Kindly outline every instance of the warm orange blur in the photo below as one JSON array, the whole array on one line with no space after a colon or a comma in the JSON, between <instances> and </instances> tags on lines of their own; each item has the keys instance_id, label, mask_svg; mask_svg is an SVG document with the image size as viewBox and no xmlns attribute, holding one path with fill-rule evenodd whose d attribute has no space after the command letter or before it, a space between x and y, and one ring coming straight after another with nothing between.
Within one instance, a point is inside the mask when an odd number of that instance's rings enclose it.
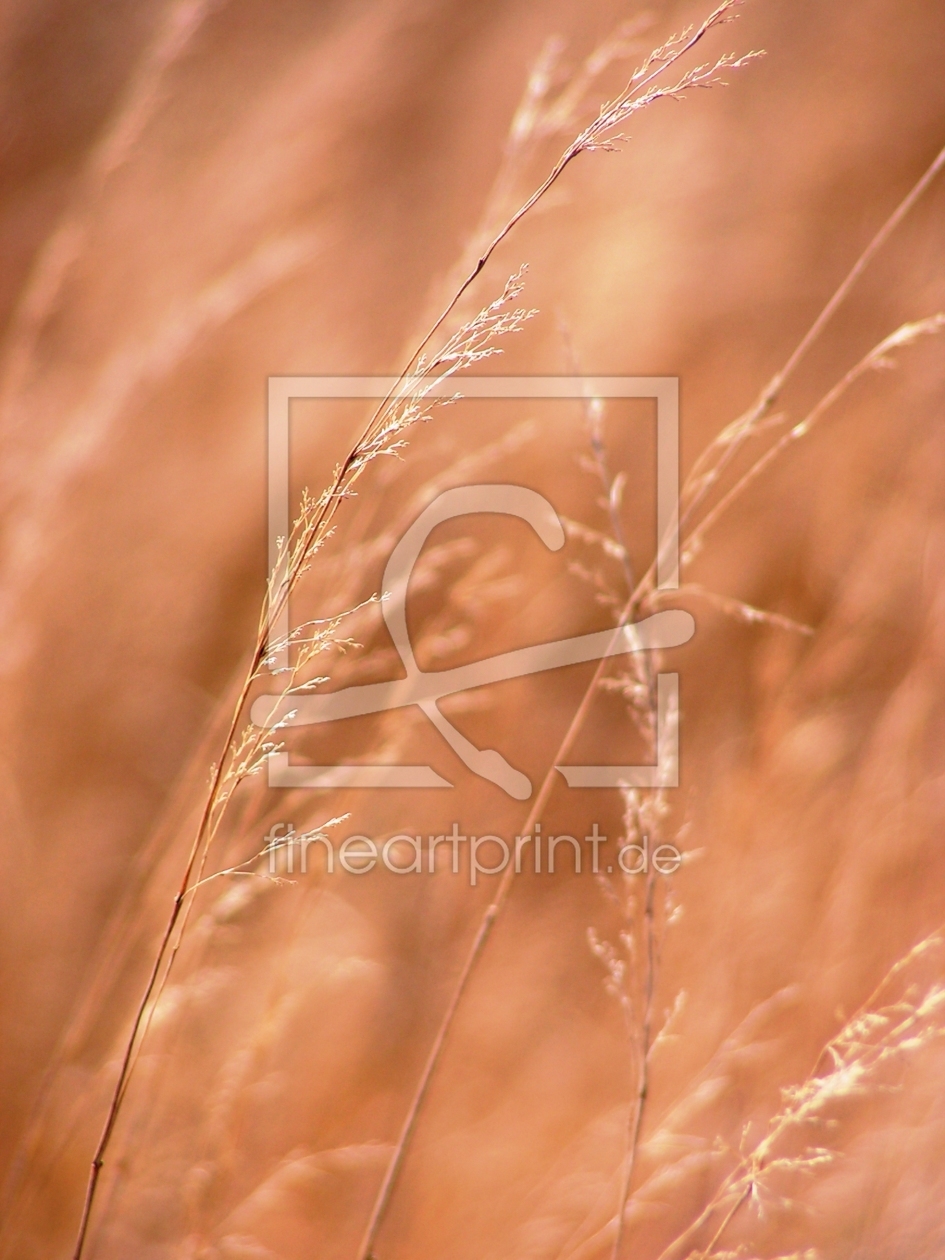
<instances>
[{"instance_id":1,"label":"warm orange blur","mask_svg":"<svg viewBox=\"0 0 945 1260\"><path fill-rule=\"evenodd\" d=\"M502 166L511 120L549 36L562 36L552 93L634 12L615 0L321 0L151 0L103 5L12 0L1 17L0 278L2 829L0 899L0 1258L49 1260L70 1256L89 1167L126 1037L178 879L254 633L266 578L266 377L394 373L450 292L450 279L489 203L501 217L538 184L571 135L563 130ZM896 1003L865 1076L850 1067L809 1129L791 1127L762 1188L687 1237L724 1178L760 1140L786 1089L831 1066L820 1054L900 957L945 921L945 443L941 338L896 352L896 371L870 374L737 500L683 576L697 635L665 660L681 678L680 779L659 832L687 855L680 873L654 882L653 1036L677 1008L653 1053L620 1256L655 1260L679 1237L679 1253L916 1259L945 1249L939 1168L945 1156L937 945L909 960L873 1006ZM696 57L767 50L720 86L637 113L621 151L583 154L491 259L463 314L490 302L523 261L529 268L522 303L540 311L484 372L679 376L683 472L779 369L862 249L945 142L945 7L937 0L819 3L753 0ZM495 877L326 873L317 860L292 882L222 876L196 894L180 953L144 1040L102 1176L85 1255L91 1260L354 1260L403 1119ZM644 883L573 874L517 878L452 1026L374 1248L377 1260L607 1260L612 1254L634 1097L645 970ZM521 482L591 530L609 530L580 406L461 403L408 434L408 450L369 468L297 605L309 618L339 612L378 591L389 547L437 488L477 481ZM613 624L607 594L625 597L623 570L578 532L553 556L519 523L457 521L443 528L408 613L422 669L439 669ZM293 761L327 765L346 758L428 764L455 786L439 792L270 790L261 775L235 796L208 873L252 858L276 821L303 829L349 813L330 834L520 833L528 808L468 771L416 709L287 734ZM945 311L945 174L910 213L807 358L777 407L799 421L870 348L903 323ZM594 670L585 665L483 688L443 704L455 726L541 783ZM627 473L621 520L637 574L653 556L652 411L635 403L604 412L610 471ZM294 413L292 487L321 490L366 417L363 405L304 403ZM656 3L575 103L582 127L650 50L710 6ZM316 667L346 685L395 678L399 667L375 604L351 623L356 646ZM645 760L645 746L613 691L597 695L572 760ZM619 793L568 790L560 778L541 820L545 833L621 832ZM623 928L632 944L623 1011L605 966ZM692 586L815 628L745 619ZM805 1148L840 1152L803 1170Z\"/></svg>"}]
</instances>

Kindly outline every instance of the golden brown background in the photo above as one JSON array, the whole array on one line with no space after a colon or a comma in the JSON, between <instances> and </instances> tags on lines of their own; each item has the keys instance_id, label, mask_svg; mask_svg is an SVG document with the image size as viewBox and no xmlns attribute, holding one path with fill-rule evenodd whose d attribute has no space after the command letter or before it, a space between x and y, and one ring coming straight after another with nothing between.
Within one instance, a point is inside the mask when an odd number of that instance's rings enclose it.
<instances>
[{"instance_id":1,"label":"golden brown background","mask_svg":"<svg viewBox=\"0 0 945 1260\"><path fill-rule=\"evenodd\" d=\"M271 374L395 372L481 216L529 70L552 33L572 68L634 11L609 0L176 0L11 0L0 16L0 155L2 771L0 775L0 1158L4 1260L67 1257L115 1063L175 882L230 694L254 629L265 578L265 380ZM746 1122L763 1123L893 961L943 919L945 529L942 343L931 340L864 385L739 503L691 571L693 582L814 625L814 637L737 621L696 599L697 637L672 659L682 678L682 774L668 829L692 855L672 887L683 916L664 935L657 1010L688 997L653 1069L625 1255L653 1257L696 1216L718 1179L715 1139L737 1146ZM780 366L867 241L945 141L945 8L936 0L757 0L706 51L767 49L728 86L637 114L622 153L584 155L498 252L475 293L485 303L524 260L536 318L490 371L669 374L681 377L683 469ZM208 885L138 1065L96 1206L88 1256L255 1260L354 1257L380 1176L469 936L491 893L456 880L373 875L362 881L312 877L226 901L229 885ZM632 1081L622 1020L586 934L615 935L612 906L590 878L518 883L465 1000L377 1246L377 1257L586 1260L609 1256ZM932 1042L895 1077L841 1103L828 1136L844 1157L783 1189L786 1202L740 1214L722 1247L744 1242L747 1256L934 1257L944 1249L942 1057ZM376 590L384 560L372 552L352 579L344 547L395 528L428 481L529 418L539 429L485 463L486 476L559 492L561 510L603 527L594 483L575 470L580 416L556 449L535 410L507 408L464 426L458 412L417 431L403 466L370 474L315 577L316 608ZM433 668L609 623L588 589L523 534L479 531L473 558L460 547L413 611ZM524 811L464 770L420 721L395 714L346 738L433 764L457 785L453 793L249 793L232 815L226 850L247 857L276 817L303 827L350 809L351 829L378 836L465 822L510 836ZM797 416L898 323L945 308L945 185L923 199L820 342L783 402ZM456 722L539 777L590 675L575 670L496 688ZM298 476L320 489L360 416L344 410L296 449ZM561 788L545 815L550 830L619 822L619 801L574 803ZM655 3L637 54L705 12L689 3ZM369 624L348 670L391 677L382 631ZM582 748L613 750L624 719L604 702ZM563 147L555 137L516 175L525 194ZM614 466L646 462L645 442L614 435ZM605 70L580 119L626 78L623 62ZM627 501L632 545L646 555L646 512ZM332 761L337 744L292 744Z\"/></svg>"}]
</instances>

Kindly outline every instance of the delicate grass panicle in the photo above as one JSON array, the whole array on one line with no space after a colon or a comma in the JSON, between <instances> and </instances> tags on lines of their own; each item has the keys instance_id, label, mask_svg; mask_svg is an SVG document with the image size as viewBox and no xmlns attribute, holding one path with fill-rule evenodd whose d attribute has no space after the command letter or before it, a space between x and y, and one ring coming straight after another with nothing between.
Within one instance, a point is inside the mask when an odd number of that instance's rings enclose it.
<instances>
[{"instance_id":1,"label":"delicate grass panicle","mask_svg":"<svg viewBox=\"0 0 945 1260\"><path fill-rule=\"evenodd\" d=\"M283 748L281 731L293 714L266 728L247 723L247 706L261 680L276 678L275 709L339 676L333 652L350 647L379 600L344 577L384 551L395 527L374 539L353 539L340 560L325 550L369 469L382 457L405 458L411 432L462 395L444 396L442 384L502 352L504 340L522 331L538 312L519 304L527 268L517 269L494 299L475 309L470 291L496 251L580 155L620 150L631 118L664 98L678 100L761 57L760 52L727 53L692 67L685 61L712 31L733 21L742 0L725 0L700 23L672 37L644 58L619 92L586 121L588 100L607 71L638 53L648 17L626 22L570 75L562 73L562 42L549 40L536 63L511 125L499 171L470 244L408 354L396 383L374 412L320 495L303 494L300 511L280 549L241 680L146 981L124 1037L78 1225L72 1260L87 1254L93 1225L109 1213L99 1182L130 1088L146 1086L136 1072L189 923L196 890L216 879L241 875L271 887L267 863L280 841L270 840L245 860L212 867L223 822L244 786ZM909 979L943 948L938 933L914 948L825 1047L812 1073L798 1086L782 1081L781 1101L764 1116L745 1115L739 1144L719 1131L712 1142L691 1136L686 1127L711 1122L711 1105L758 1043L765 1021L788 1008L798 995L780 990L751 1013L679 1096L653 1113L654 1082L682 1027L691 995L681 988L664 994L664 957L683 910L673 880L659 877L651 863L644 877L597 875L598 889L615 927L609 934L590 927L587 938L625 1029L625 1077L631 1082L619 1119L620 1153L609 1185L561 1255L569 1260L619 1260L650 1253L662 1260L752 1258L754 1224L794 1204L839 1157L838 1111L895 1083L904 1066L931 1052L945 1028L945 988L937 979ZM866 269L945 165L944 149L868 245L795 349L748 410L707 445L683 481L677 522L684 582L671 596L700 599L739 621L808 640L815 631L803 621L711 589L688 577L717 524L787 452L815 431L864 378L896 361L900 352L945 329L945 315L934 314L902 324L850 367L799 420L773 412L782 394ZM607 446L604 404L587 402L585 471L595 479L605 527L566 519L566 533L583 557L571 569L612 618L615 631L658 610L667 596L656 587L657 563L670 538L658 539L648 565L635 570L621 506L627 480ZM400 1192L401 1179L468 990L514 885L511 865L497 881L454 975L389 1147L370 1148L376 1172L369 1205L357 1208L360 1238L351 1260L370 1260ZM556 766L566 761L602 691L618 697L650 763L657 761L657 653L638 652L621 673L602 659L575 710L519 829L531 834L551 799ZM199 28L206 6L174 6L170 23L119 127L97 157L103 172L114 169L150 117L159 76ZM680 839L666 788L624 788L622 792L623 841L636 846ZM28 308L51 310L82 236L82 215L52 242ZM314 573L338 600L280 639L282 614ZM527 444L534 430L524 425L456 466L465 476ZM532 164L565 135L573 136L533 192L520 191ZM416 581L431 581L464 547L453 542L418 563ZM674 1203L671 1240L646 1232L657 1205ZM403 519L442 490L444 479L433 478L413 495ZM23 359L41 319L27 319L13 341ZM792 1236L779 1260L812 1260L814 1253ZM454 630L448 619L428 634L427 649ZM345 818L339 814L308 834L325 836ZM94 200L103 175L92 168L87 196Z\"/></svg>"},{"instance_id":2,"label":"delicate grass panicle","mask_svg":"<svg viewBox=\"0 0 945 1260\"><path fill-rule=\"evenodd\" d=\"M207 859L228 801L242 782L259 772L278 745L260 728L240 726L251 687L273 658L272 631L285 604L329 536L340 504L351 495L364 469L380 455L397 455L404 449L404 433L416 423L430 419L432 408L445 400L429 398L434 385L501 351L495 341L519 330L536 311L506 308L522 293L523 267L506 283L502 294L446 338L439 350L427 355L427 348L504 239L541 200L577 156L597 150L614 150L625 138L619 130L633 114L665 97L679 99L694 88L719 85L722 70L739 68L760 54L730 55L688 70L667 85L664 77L715 27L731 20L741 0L725 0L698 26L673 37L646 58L618 97L602 106L596 118L570 143L544 180L497 231L408 359L395 388L374 412L357 443L337 468L331 485L315 500L306 495L289 537L283 542L260 618L251 663L235 706L219 764L212 771L205 807L158 952L129 1036L102 1135L93 1160L74 1253L75 1260L82 1256L99 1176L134 1063L140 1034L146 1029L149 1007L166 981L185 925L190 895L203 881ZM579 80L543 117L540 108L547 71L539 70L532 78L514 125L510 155L517 158L528 140L553 134L566 125L584 92ZM435 1046L369 1224L362 1251L369 1254L420 1105L450 1022L448 1018ZM282 691L283 698L313 684L299 676L311 660L334 642L343 618L332 618L320 624L309 622ZM584 68L588 82L622 51L624 30ZM487 938L494 914L487 919L467 966L467 975ZM507 895L507 883L497 902Z\"/></svg>"}]
</instances>

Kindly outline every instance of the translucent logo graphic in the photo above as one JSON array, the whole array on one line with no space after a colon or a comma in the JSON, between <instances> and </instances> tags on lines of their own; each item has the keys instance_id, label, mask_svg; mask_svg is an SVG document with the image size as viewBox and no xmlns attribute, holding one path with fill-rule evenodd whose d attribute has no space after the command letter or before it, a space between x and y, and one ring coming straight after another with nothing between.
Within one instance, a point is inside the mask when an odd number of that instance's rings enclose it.
<instances>
[{"instance_id":1,"label":"translucent logo graphic","mask_svg":"<svg viewBox=\"0 0 945 1260\"><path fill-rule=\"evenodd\" d=\"M554 506L538 492L516 484L475 484L448 489L427 506L392 549L382 581L384 619L407 676L387 682L353 686L325 695L260 696L252 707L252 720L260 726L309 726L416 705L467 768L517 800L531 797L531 781L498 750L477 748L442 713L438 704L445 697L502 681L629 653L668 649L686 643L695 631L693 617L684 610L663 610L637 623L522 648L451 669L424 671L417 665L407 626L406 599L411 574L429 534L443 522L471 514L496 514L526 521L547 549L558 552L565 543L565 532ZM678 384L676 378L486 378L463 378L463 396L502 398L655 398L657 403L657 471L658 589L670 590L678 587ZM275 565L279 540L289 529L289 405L291 398L383 398L395 382L382 378L279 378L270 379L269 422L269 501L270 555ZM657 679L657 764L652 766L564 765L556 767L571 788L672 787L678 784L678 674L660 674ZM425 765L350 765L318 766L290 764L288 752L270 756L269 785L287 788L448 788L454 785ZM289 609L272 633L279 643L288 641ZM275 658L272 669L278 669L286 662Z\"/></svg>"}]
</instances>

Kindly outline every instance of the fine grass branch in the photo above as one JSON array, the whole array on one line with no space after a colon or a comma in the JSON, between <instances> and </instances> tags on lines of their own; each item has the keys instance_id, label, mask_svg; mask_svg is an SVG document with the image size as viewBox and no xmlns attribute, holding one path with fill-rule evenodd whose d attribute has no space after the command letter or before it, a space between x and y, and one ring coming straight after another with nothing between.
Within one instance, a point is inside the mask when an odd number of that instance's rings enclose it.
<instances>
[{"instance_id":1,"label":"fine grass branch","mask_svg":"<svg viewBox=\"0 0 945 1260\"><path fill-rule=\"evenodd\" d=\"M762 392L757 403L708 446L684 484L680 523L689 518L747 439L763 429L780 394L873 259L945 165L945 150L941 151L865 249L780 370ZM511 868L504 872L492 901L481 918L433 1042L376 1199L358 1255L358 1260L371 1260L374 1247L433 1077L441 1059L458 1009L495 924L507 901L513 884ZM792 444L807 435L856 382L875 369L890 366L892 353L945 329L945 316L938 315L900 326L851 368L809 413L751 466L727 495L685 538L681 560L690 561L706 533L725 510ZM528 835L550 799L556 779L555 766L565 761L587 718L609 663L606 657L600 661L553 759L520 832ZM653 563L634 588L621 611L615 636L630 622L651 609L658 598L655 583L658 558L667 542L661 539ZM645 1059L630 1122L630 1148L626 1157L631 1176L641 1132L648 1087ZM782 628L809 634L811 628L718 596L724 610L749 620L783 622ZM623 1241L623 1220L631 1187L629 1177L622 1180L613 1257L617 1260ZM713 1247L750 1191L750 1185L731 1207ZM652 946L652 916L648 916L647 947ZM712 18L723 21L725 11L717 9Z\"/></svg>"},{"instance_id":2,"label":"fine grass branch","mask_svg":"<svg viewBox=\"0 0 945 1260\"><path fill-rule=\"evenodd\" d=\"M252 688L273 657L272 633L288 600L331 535L337 508L349 497L368 464L383 455L397 455L403 446L403 434L414 425L428 420L435 406L448 404L450 398L430 397L435 385L499 352L495 341L518 331L535 312L508 306L522 293L522 271L507 282L500 296L448 338L405 393L375 413L359 440L336 470L332 482L317 500L304 496L300 513L280 549L261 611L249 663L229 719L220 760L213 766L202 811L167 921L125 1043L103 1128L91 1164L72 1260L82 1257L101 1171L152 1010L165 985L181 943L195 889L203 882L207 860L231 799L242 783L259 773L280 745L270 737L283 723L264 729L242 722ZM300 673L316 655L338 642L337 632L343 617L308 623L309 631L283 683L277 703L299 690Z\"/></svg>"},{"instance_id":3,"label":"fine grass branch","mask_svg":"<svg viewBox=\"0 0 945 1260\"><path fill-rule=\"evenodd\" d=\"M896 1001L881 1001L893 984L914 963L945 944L941 927L919 941L889 969L874 991L820 1052L810 1073L801 1084L782 1089L782 1105L768 1124L767 1132L750 1151L743 1153L696 1218L660 1254L657 1260L710 1259L741 1207L751 1200L763 1207L767 1178L776 1173L810 1173L834 1163L837 1152L819 1145L779 1154L784 1139L824 1125L832 1105L873 1091L879 1071L898 1063L945 1036L945 984L932 982L920 992L912 985ZM720 1219L706 1246L690 1250L695 1239L716 1215Z\"/></svg>"},{"instance_id":4,"label":"fine grass branch","mask_svg":"<svg viewBox=\"0 0 945 1260\"><path fill-rule=\"evenodd\" d=\"M251 690L273 654L272 632L290 596L330 536L339 506L354 493L356 482L376 457L399 454L406 429L431 418L432 408L451 400L430 397L435 385L498 352L495 340L518 331L535 312L506 308L522 291L522 270L510 278L501 295L447 338L439 350L428 356L427 349L500 244L546 195L574 159L584 152L616 149L624 138L619 130L633 114L664 97L678 99L693 89L719 84L722 70L738 68L759 54L728 55L689 70L672 83L658 82L715 27L730 20L741 0L724 0L701 25L669 40L647 58L618 97L603 106L597 117L570 144L542 182L494 236L410 356L394 387L373 412L358 440L335 471L331 484L318 499L304 498L301 512L281 547L260 616L248 666L231 713L219 761L213 766L201 815L150 971L127 1036L101 1134L92 1158L72 1259L81 1260L104 1162L126 1094L149 1015L166 982L183 937L195 888L203 882L207 859L234 791L247 779L259 772L279 745L253 727L240 728ZM282 697L292 694L301 666L332 642L339 623L332 620L314 631L290 671ZM412 1127L410 1119L371 1221L369 1236L379 1224Z\"/></svg>"},{"instance_id":5,"label":"fine grass branch","mask_svg":"<svg viewBox=\"0 0 945 1260\"><path fill-rule=\"evenodd\" d=\"M492 239L415 352L413 362L418 359L428 341L447 318L485 266L495 250L517 224L540 201L579 154L596 150L614 151L624 139L618 128L637 111L663 98L678 99L690 89L721 85L720 70L741 67L762 54L755 51L740 57L728 53L714 62L691 69L669 86L657 84L656 79L670 69L716 27L732 20L739 0L725 0L698 26L675 35L653 52L633 74L622 94L601 108L597 117L566 149L548 175ZM512 888L512 867L504 872L493 899L479 923L427 1057L379 1189L357 1255L359 1260L370 1260L433 1078L443 1053L456 1014L473 973ZM529 834L550 798L555 780L554 764L565 758L585 719L604 671L602 660L523 824L522 834ZM632 593L623 609L615 638L640 605Z\"/></svg>"}]
</instances>

